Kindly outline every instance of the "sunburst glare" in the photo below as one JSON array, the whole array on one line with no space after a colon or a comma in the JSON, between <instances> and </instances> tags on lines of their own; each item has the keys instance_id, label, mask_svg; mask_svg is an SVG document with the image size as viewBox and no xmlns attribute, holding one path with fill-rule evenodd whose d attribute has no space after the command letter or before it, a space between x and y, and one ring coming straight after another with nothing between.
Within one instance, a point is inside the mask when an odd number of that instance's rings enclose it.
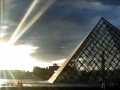
<instances>
[{"instance_id":1,"label":"sunburst glare","mask_svg":"<svg viewBox=\"0 0 120 90\"><path fill-rule=\"evenodd\" d=\"M47 66L51 64L52 63L44 63L37 62L36 58L33 58L30 54L35 52L38 47L36 47L29 45L17 45L15 46L14 44L28 29L42 16L49 7L53 4L55 0L48 0L47 2L42 0L33 0L31 4L27 10L27 11L16 28L14 32L8 42L9 43L4 43L5 41L4 42L4 37L8 35L8 33L7 31L11 26L8 25L4 22L7 21L6 15L9 13L5 11L8 10L8 0L4 1L5 0L1 0L1 5L0 7L1 9L0 14L1 12L0 20L1 18L0 25L0 40L1 38L0 45L0 70L4 70L3 71L4 77L7 77L5 72L4 71L5 70L9 70L9 72L13 79L15 79L14 75L12 74L10 70L19 70L32 71L34 66L37 65L37 66L42 65L40 66L45 66L45 64L47 65ZM28 18L33 10L34 9L35 9L39 2L39 5L41 2L45 2L45 3L34 15L34 16L30 17L32 18L27 21L29 22L26 22Z\"/></svg>"},{"instance_id":2,"label":"sunburst glare","mask_svg":"<svg viewBox=\"0 0 120 90\"><path fill-rule=\"evenodd\" d=\"M17 69L15 70L32 70L35 60L36 59L32 57L31 58L30 53L36 52L34 51L38 48L36 47L35 47L24 45L13 46L9 46L9 45L5 43L1 43L0 46L0 57L1 55L0 60L1 63L0 64L0 69L4 70L5 69L9 70L9 69L13 70ZM27 68L26 66L27 64Z\"/></svg>"}]
</instances>

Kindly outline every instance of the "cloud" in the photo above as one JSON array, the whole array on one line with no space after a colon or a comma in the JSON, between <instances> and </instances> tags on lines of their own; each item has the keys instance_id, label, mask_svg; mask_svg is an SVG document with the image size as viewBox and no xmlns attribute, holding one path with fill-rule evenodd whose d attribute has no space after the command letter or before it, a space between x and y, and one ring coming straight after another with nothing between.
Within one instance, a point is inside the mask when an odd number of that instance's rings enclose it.
<instances>
[{"instance_id":1,"label":"cloud","mask_svg":"<svg viewBox=\"0 0 120 90\"><path fill-rule=\"evenodd\" d=\"M113 0L108 1L102 0L56 0L56 2L51 6L49 8L42 16L42 17L37 20L29 29L27 32L25 32L15 44L18 45L32 45L36 47L40 47L36 50L36 52L31 54L31 56L35 57L37 62L38 61L43 62L47 62L51 63L51 61L58 61L64 59L62 58L67 58L76 47L97 23L101 17L103 17L112 23L118 26L119 26L119 20L120 22L119 16L120 12L119 11L120 8L118 7L113 8L112 6L118 6L119 3L118 0L113 1ZM8 12L9 10L7 23L4 23L9 27L6 31L7 35L5 36L5 40L9 40L9 39L13 33L19 23L23 17L29 6L33 0L13 0L13 2L11 2L10 9L9 7ZM31 14L32 15L28 18L28 22L30 20L41 7L41 3L38 3L38 5Z\"/></svg>"},{"instance_id":2,"label":"cloud","mask_svg":"<svg viewBox=\"0 0 120 90\"><path fill-rule=\"evenodd\" d=\"M20 44L26 44L28 43L34 45L41 48L37 49L36 53L32 54L32 56L37 58L38 61L48 61L48 62L52 60L65 58L69 56L69 55L75 48L85 36L91 29L92 26L90 26L92 24L88 23L90 22L92 18L90 19L85 17L88 17L84 15L88 15L86 13L82 13L84 10L81 9L81 11L70 8L72 7L66 6L53 6L55 5L51 6L43 16L36 22L34 26L30 28L30 30L25 33L18 41L17 43ZM71 11L66 11L69 9ZM65 47L67 48L62 48L60 47ZM86 25L90 24L87 27ZM66 8L65 9L65 10L62 9ZM90 17L92 16L93 18L92 14ZM54 13L55 12L57 13Z\"/></svg>"},{"instance_id":3,"label":"cloud","mask_svg":"<svg viewBox=\"0 0 120 90\"><path fill-rule=\"evenodd\" d=\"M57 4L63 5L67 5L73 8L90 8L88 9L97 7L101 6L101 2L94 0L57 0Z\"/></svg>"},{"instance_id":4,"label":"cloud","mask_svg":"<svg viewBox=\"0 0 120 90\"><path fill-rule=\"evenodd\" d=\"M53 63L58 63L56 64L60 65L64 63L66 59L62 59L60 60L50 61Z\"/></svg>"},{"instance_id":5,"label":"cloud","mask_svg":"<svg viewBox=\"0 0 120 90\"><path fill-rule=\"evenodd\" d=\"M118 0L57 0L56 2L57 4L63 6L61 5L70 6L72 8L86 8L91 9L100 8L104 6L108 6L112 7L110 6L115 7L119 7L120 3L120 1Z\"/></svg>"},{"instance_id":6,"label":"cloud","mask_svg":"<svg viewBox=\"0 0 120 90\"><path fill-rule=\"evenodd\" d=\"M108 5L113 6L119 6L120 5L120 1L118 0L93 0L96 1L100 2L104 5Z\"/></svg>"}]
</instances>

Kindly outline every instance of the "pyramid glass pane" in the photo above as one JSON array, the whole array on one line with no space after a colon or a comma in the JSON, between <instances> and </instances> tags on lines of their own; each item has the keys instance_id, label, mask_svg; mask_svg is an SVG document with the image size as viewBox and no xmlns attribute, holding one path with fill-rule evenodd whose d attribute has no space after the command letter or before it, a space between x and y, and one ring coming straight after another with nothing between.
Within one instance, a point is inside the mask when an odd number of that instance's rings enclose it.
<instances>
[{"instance_id":1,"label":"pyramid glass pane","mask_svg":"<svg viewBox=\"0 0 120 90\"><path fill-rule=\"evenodd\" d=\"M69 61L57 77L54 81L56 83L75 83L80 82L84 83L84 82L88 83L93 82L100 82L101 79L107 79L107 82L119 82L120 80L120 43L120 31L107 21L105 19L101 18L100 20L94 28L89 34L87 37L78 49L70 59Z\"/></svg>"}]
</instances>

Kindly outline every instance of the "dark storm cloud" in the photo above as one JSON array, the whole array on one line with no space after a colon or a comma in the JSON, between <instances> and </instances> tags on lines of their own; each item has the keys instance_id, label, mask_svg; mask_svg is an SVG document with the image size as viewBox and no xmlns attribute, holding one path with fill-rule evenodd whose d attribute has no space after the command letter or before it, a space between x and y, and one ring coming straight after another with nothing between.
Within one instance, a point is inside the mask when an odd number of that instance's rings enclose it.
<instances>
[{"instance_id":1,"label":"dark storm cloud","mask_svg":"<svg viewBox=\"0 0 120 90\"><path fill-rule=\"evenodd\" d=\"M99 2L104 5L118 6L120 5L120 1L118 0L56 0L57 3L63 4L67 4L71 5L72 3L73 7L75 5L80 5L80 8L82 3L84 7L85 4L86 5L94 5L91 3L95 3L94 4L98 2ZM74 4L74 5L73 6L73 4ZM90 6L88 6L88 7L89 7Z\"/></svg>"},{"instance_id":2,"label":"dark storm cloud","mask_svg":"<svg viewBox=\"0 0 120 90\"><path fill-rule=\"evenodd\" d=\"M12 20L17 21L15 22L20 22L20 21L28 9L28 8L32 2L32 0L14 0L10 3L9 4L9 9L8 7L9 15L9 19ZM14 18L11 18L12 17Z\"/></svg>"},{"instance_id":3,"label":"dark storm cloud","mask_svg":"<svg viewBox=\"0 0 120 90\"><path fill-rule=\"evenodd\" d=\"M120 5L120 1L118 0L96 0L96 1L100 2L104 5L107 5L118 6ZM95 0L94 0L94 1L95 1Z\"/></svg>"},{"instance_id":4,"label":"dark storm cloud","mask_svg":"<svg viewBox=\"0 0 120 90\"><path fill-rule=\"evenodd\" d=\"M83 9L74 8L68 5L69 6L61 5L55 3L55 4L48 9L40 19L36 22L34 26L32 26L30 30L25 33L20 39L18 42L19 43L30 43L34 45L39 47L36 52L37 53L32 54L32 56L38 58L45 59L49 61L57 59L60 59L67 58L69 55L80 42L85 36L91 28L90 26L86 26L87 24L91 25L89 22L92 20L88 19L93 17L93 15L89 14L90 11L86 9L86 10L88 14L85 13ZM64 47L66 48L61 48ZM85 26L87 27L84 27Z\"/></svg>"},{"instance_id":5,"label":"dark storm cloud","mask_svg":"<svg viewBox=\"0 0 120 90\"><path fill-rule=\"evenodd\" d=\"M56 2L52 5L49 8L34 24L30 27L28 31L24 33L16 43L16 45L23 44L35 46L39 47L36 51L35 53L31 54L31 56L36 57L38 61L42 61L44 60L45 62L53 60L57 60L67 58L70 54L75 48L89 32L96 24L101 17L103 17L109 21L113 23L113 21L115 25L118 25L119 18L119 14L120 14L118 11L120 8L118 7L113 8L110 6L119 6L119 4L118 0L112 1L114 0L109 0L109 2L105 0L56 0ZM11 33L6 36L6 38L10 36L16 28L19 23L27 10L32 1L33 0L15 0L15 1L11 3L14 3L14 6L10 6L12 7L9 9L11 13L10 14L9 20L11 21L10 27L8 31L6 32ZM30 15L29 19L36 14L37 11L41 8L41 4L39 4ZM115 18L116 16L117 18L117 19Z\"/></svg>"},{"instance_id":6,"label":"dark storm cloud","mask_svg":"<svg viewBox=\"0 0 120 90\"><path fill-rule=\"evenodd\" d=\"M54 5L44 14L43 18L44 20L42 21L47 23L47 25L42 29L48 33L47 35L44 35L49 38L48 40L49 41L47 44L46 42L46 47L42 47L42 49L38 49L38 52L34 55L39 56L40 56L47 59L48 61L57 58L62 59L63 57L65 58L66 56L66 59L69 55L79 43L87 34L94 26L101 17L107 17L109 20L109 16L113 21L115 19L110 17L114 17L116 14L116 12L111 14L112 8L109 8L103 7L103 9L101 8L91 8L93 9L85 8L79 8L75 6L71 6L66 4L65 5L63 1L63 3L59 5L58 3ZM66 49L61 48L62 46L67 48L64 48ZM94 3L92 4L96 4L98 3ZM103 5L103 2L99 2L102 3ZM72 3L71 5L74 3L70 2ZM49 39L51 40L50 42L49 40ZM73 37L76 36L75 38ZM44 39L43 42L45 41ZM41 18L40 20L42 20ZM71 24L72 23L74 24Z\"/></svg>"},{"instance_id":7,"label":"dark storm cloud","mask_svg":"<svg viewBox=\"0 0 120 90\"><path fill-rule=\"evenodd\" d=\"M2 5L3 3L3 12L2 13L0 12L2 16L3 14L3 18L1 17L0 19L1 19L3 20L0 20L0 23L1 26L8 26L8 30L7 28L5 32L7 32L7 33L4 38L8 41L17 27L23 17L26 12L32 1L33 0L1 0L3 1ZM2 10L1 8L0 10Z\"/></svg>"}]
</instances>

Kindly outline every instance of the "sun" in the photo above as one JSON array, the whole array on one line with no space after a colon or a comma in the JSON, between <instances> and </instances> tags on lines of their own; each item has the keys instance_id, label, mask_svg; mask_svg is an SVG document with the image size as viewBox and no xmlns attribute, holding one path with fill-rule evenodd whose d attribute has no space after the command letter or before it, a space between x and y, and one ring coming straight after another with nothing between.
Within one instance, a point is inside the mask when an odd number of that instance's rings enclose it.
<instances>
[{"instance_id":1,"label":"sun","mask_svg":"<svg viewBox=\"0 0 120 90\"><path fill-rule=\"evenodd\" d=\"M34 66L35 58L31 57L30 54L30 53L34 53L37 48L38 47L34 47L29 45L25 45L11 46L6 43L0 43L0 70L26 70L30 71L33 67Z\"/></svg>"}]
</instances>

